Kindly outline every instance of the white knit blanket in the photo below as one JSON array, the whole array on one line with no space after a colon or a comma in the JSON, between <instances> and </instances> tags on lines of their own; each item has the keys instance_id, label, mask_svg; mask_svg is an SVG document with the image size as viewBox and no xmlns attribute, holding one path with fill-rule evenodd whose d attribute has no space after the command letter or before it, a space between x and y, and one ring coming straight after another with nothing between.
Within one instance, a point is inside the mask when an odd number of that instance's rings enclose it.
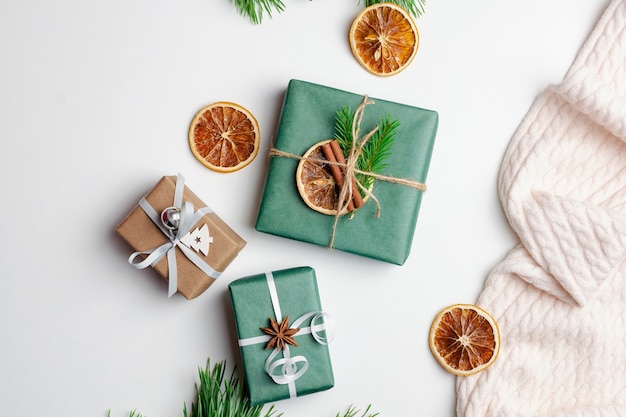
<instances>
[{"instance_id":1,"label":"white knit blanket","mask_svg":"<svg viewBox=\"0 0 626 417\"><path fill-rule=\"evenodd\" d=\"M498 189L503 208L512 227L519 237L519 243L490 274L477 303L493 314L500 326L502 335L500 356L490 368L474 376L457 378L457 413L459 417L554 416L565 417L626 416L626 0L612 0L561 83L548 89L539 96L518 128L506 151L499 175Z\"/></svg>"}]
</instances>

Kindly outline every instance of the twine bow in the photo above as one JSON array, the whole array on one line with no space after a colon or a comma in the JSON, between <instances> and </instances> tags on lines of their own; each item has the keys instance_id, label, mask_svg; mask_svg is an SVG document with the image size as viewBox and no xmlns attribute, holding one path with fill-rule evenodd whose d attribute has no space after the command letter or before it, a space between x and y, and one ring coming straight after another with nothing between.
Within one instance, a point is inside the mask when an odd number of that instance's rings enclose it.
<instances>
[{"instance_id":1,"label":"twine bow","mask_svg":"<svg viewBox=\"0 0 626 417\"><path fill-rule=\"evenodd\" d=\"M366 106L376 103L365 95L362 102L355 111L352 127L352 138L351 145L345 163L331 161L310 156L306 157L282 151L272 147L269 152L269 156L278 156L337 166L345 168L345 176L346 180L340 188L330 241L329 248L333 248L338 221L343 212L345 211L350 201L347 197L351 195L353 191L353 181L349 180L354 178L354 184L375 202L377 207L376 218L380 217L381 209L380 203L372 191L367 188L359 181L355 174L359 174L372 177L375 179L406 186L422 191L426 191L426 185L420 182L408 179L378 174L373 172L365 171L356 168L358 159L362 152L364 147L369 140L378 130L378 126L359 139L360 129L364 111Z\"/></svg>"},{"instance_id":2,"label":"twine bow","mask_svg":"<svg viewBox=\"0 0 626 417\"><path fill-rule=\"evenodd\" d=\"M139 204L148 216L169 240L154 248L144 251L133 252L127 261L137 269L143 269L157 264L163 257L167 255L168 267L168 298L177 292L177 266L175 249L178 247L187 258L207 275L216 279L222 274L210 266L192 250L186 246L180 241L203 216L213 211L208 207L201 208L194 212L194 207L192 203L187 201L183 202L184 180L182 175L178 173L174 196L174 207L180 209L180 223L177 229L173 231L165 227L159 214L144 197ZM141 255L147 255L142 261L135 263L134 260Z\"/></svg>"}]
</instances>

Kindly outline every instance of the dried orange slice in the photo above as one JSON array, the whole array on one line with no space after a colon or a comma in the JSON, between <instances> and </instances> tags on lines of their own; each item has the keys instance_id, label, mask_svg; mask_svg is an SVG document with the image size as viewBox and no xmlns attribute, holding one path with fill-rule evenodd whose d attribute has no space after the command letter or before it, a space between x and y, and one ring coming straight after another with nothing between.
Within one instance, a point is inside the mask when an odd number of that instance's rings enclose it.
<instances>
[{"instance_id":1,"label":"dried orange slice","mask_svg":"<svg viewBox=\"0 0 626 417\"><path fill-rule=\"evenodd\" d=\"M430 331L429 342L430 349L437 360L447 371L453 374L463 376L472 375L485 369L493 363L498 355L500 347L500 334L498 326L494 318L482 308L469 304L456 304L446 308L439 312L432 324Z\"/></svg>"},{"instance_id":2,"label":"dried orange slice","mask_svg":"<svg viewBox=\"0 0 626 417\"><path fill-rule=\"evenodd\" d=\"M412 62L417 52L419 44L419 34L413 19L403 8L391 3L376 3L362 10L354 20L349 33L349 37L351 49L357 61L369 72L379 76L389 76L399 73Z\"/></svg>"},{"instance_id":3,"label":"dried orange slice","mask_svg":"<svg viewBox=\"0 0 626 417\"><path fill-rule=\"evenodd\" d=\"M338 190L337 184L331 173L330 165L324 162L326 159L322 151L322 146L327 143L331 142L331 140L323 140L313 145L304 153L303 158L299 163L296 172L296 182L298 190L304 202L312 209L323 214L335 216L337 212ZM364 203L370 198L368 194L363 199ZM343 210L341 214L346 214L349 210ZM369 189L371 192L373 185Z\"/></svg>"},{"instance_id":4,"label":"dried orange slice","mask_svg":"<svg viewBox=\"0 0 626 417\"><path fill-rule=\"evenodd\" d=\"M338 196L336 190L336 182L332 176L328 165L311 159L325 160L321 148L325 143L329 143L330 139L316 143L312 146L304 153L303 158L311 158L310 160L306 159L302 159L299 163L296 172L296 182L298 190L304 202L312 209L318 212L329 215L335 215L337 211L336 209Z\"/></svg>"},{"instance_id":5,"label":"dried orange slice","mask_svg":"<svg viewBox=\"0 0 626 417\"><path fill-rule=\"evenodd\" d=\"M258 123L252 113L238 104L229 102L216 102L201 109L192 120L189 130L189 142L193 155L203 164L210 169L220 172L231 172L239 170L252 162L258 153L260 138Z\"/></svg>"}]
</instances>

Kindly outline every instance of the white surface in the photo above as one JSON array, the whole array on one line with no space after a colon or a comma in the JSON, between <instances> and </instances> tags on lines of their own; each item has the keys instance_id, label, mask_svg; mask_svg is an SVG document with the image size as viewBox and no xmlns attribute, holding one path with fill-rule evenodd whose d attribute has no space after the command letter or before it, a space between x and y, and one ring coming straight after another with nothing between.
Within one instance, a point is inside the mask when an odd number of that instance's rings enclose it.
<instances>
[{"instance_id":1,"label":"white surface","mask_svg":"<svg viewBox=\"0 0 626 417\"><path fill-rule=\"evenodd\" d=\"M240 364L226 291L228 283L241 276L306 264L316 269L324 308L338 320L339 332L331 348L336 384L330 391L275 403L286 417L332 417L352 404L364 407L371 403L381 416L455 416L454 378L439 367L428 350L427 335L433 316L445 305L475 300L489 271L516 242L497 201L495 177L508 140L540 90L561 79L608 1L428 2L426 15L418 20L422 47L411 67L393 78L378 78L365 72L351 56L346 33L359 8L357 1L286 1L287 11L254 27L225 0L99 2L27 0L0 4L0 116L3 242L2 247L2 301L0 305L0 402L3 415L100 416L125 416L135 408L150 417L182 415L182 403L192 404L199 365L224 359L231 365ZM410 259L401 267L256 232L254 223L266 167L266 154L273 135L285 87L291 77L439 111L440 125ZM114 227L160 177L181 171L189 186L249 242L244 251L208 291L193 301L166 296L166 283L151 270L136 271L126 263L130 248L113 232ZM255 161L240 172L225 175L210 172L195 160L188 148L186 136L189 122L199 107L217 100L236 101L254 112L262 129L262 150Z\"/></svg>"}]
</instances>

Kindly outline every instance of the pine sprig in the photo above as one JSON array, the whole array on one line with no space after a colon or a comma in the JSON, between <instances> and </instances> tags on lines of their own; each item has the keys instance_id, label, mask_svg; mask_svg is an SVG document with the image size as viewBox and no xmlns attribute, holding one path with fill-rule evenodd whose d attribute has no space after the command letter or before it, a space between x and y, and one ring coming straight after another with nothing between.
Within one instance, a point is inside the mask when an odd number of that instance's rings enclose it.
<instances>
[{"instance_id":1,"label":"pine sprig","mask_svg":"<svg viewBox=\"0 0 626 417\"><path fill-rule=\"evenodd\" d=\"M138 411L134 410L130 412L129 413L128 417L143 417L141 413L137 413L137 412ZM108 410L107 415L107 417L111 417L110 410Z\"/></svg>"},{"instance_id":2,"label":"pine sprig","mask_svg":"<svg viewBox=\"0 0 626 417\"><path fill-rule=\"evenodd\" d=\"M263 410L263 405L251 406L248 397L244 395L242 386L239 381L233 368L231 375L228 379L225 374L225 361L219 362L210 369L210 362L208 361L205 369L199 368L200 386L196 385L197 399L193 404L189 413L185 403L183 413L184 417L272 417L276 412L273 405L265 413ZM279 417L283 414L279 414L274 417Z\"/></svg>"},{"instance_id":3,"label":"pine sprig","mask_svg":"<svg viewBox=\"0 0 626 417\"><path fill-rule=\"evenodd\" d=\"M339 414L335 417L356 417L357 413L361 410L357 410L354 406L350 406L346 413L342 416ZM379 415L379 413L372 414L368 414L369 411L372 405L368 405L367 409L365 410L361 416L362 417L375 417Z\"/></svg>"},{"instance_id":4,"label":"pine sprig","mask_svg":"<svg viewBox=\"0 0 626 417\"><path fill-rule=\"evenodd\" d=\"M385 115L379 124L377 130L364 147L361 156L358 160L357 167L361 170L367 172L379 173L388 165L384 162L391 153L391 149L397 129L401 123L397 120L392 120L389 115ZM372 176L360 175L359 180L368 190L375 180Z\"/></svg>"},{"instance_id":5,"label":"pine sprig","mask_svg":"<svg viewBox=\"0 0 626 417\"><path fill-rule=\"evenodd\" d=\"M400 125L400 121L392 119L390 115L385 115L378 125L378 129L365 145L357 160L356 168L364 172L379 173L388 165L384 162L391 153L391 149L397 130ZM336 113L335 122L335 138L344 152L344 156L346 156L354 140L360 138L353 138L352 127L355 114L352 110L347 107L343 107ZM357 179L367 190L373 185L375 178L369 175L356 174ZM363 191L360 192L365 197Z\"/></svg>"},{"instance_id":6,"label":"pine sprig","mask_svg":"<svg viewBox=\"0 0 626 417\"><path fill-rule=\"evenodd\" d=\"M352 136L352 128L354 117L354 112L350 108L346 107L342 107L336 114L335 121L335 138L338 142L341 148L345 151L350 148L353 139Z\"/></svg>"},{"instance_id":7,"label":"pine sprig","mask_svg":"<svg viewBox=\"0 0 626 417\"><path fill-rule=\"evenodd\" d=\"M416 18L422 16L425 12L425 8L426 0L359 0L359 4L363 3L366 8L374 4L386 2L389 3L393 3L399 6L404 9L411 14Z\"/></svg>"},{"instance_id":8,"label":"pine sprig","mask_svg":"<svg viewBox=\"0 0 626 417\"><path fill-rule=\"evenodd\" d=\"M199 368L200 386L196 385L197 398L192 405L189 412L185 403L183 407L183 417L282 417L282 413L275 415L276 411L273 405L264 413L263 409L264 405L251 406L248 397L243 393L243 389L233 369L229 379L225 375L226 361L219 362L211 368L209 359L205 368ZM354 417L361 410L357 410L351 405L343 417ZM129 413L128 417L145 417L140 413L134 410ZM370 409L369 405L361 417L376 417L379 413L366 415ZM107 417L111 417L111 410L107 410ZM337 417L341 417L338 412Z\"/></svg>"},{"instance_id":9,"label":"pine sprig","mask_svg":"<svg viewBox=\"0 0 626 417\"><path fill-rule=\"evenodd\" d=\"M274 10L280 13L284 11L285 6L282 0L229 0L232 2L234 1L236 9L240 14L249 18L254 24L258 24L262 23L263 15L265 12L271 18L272 13Z\"/></svg>"},{"instance_id":10,"label":"pine sprig","mask_svg":"<svg viewBox=\"0 0 626 417\"><path fill-rule=\"evenodd\" d=\"M271 18L273 10L279 13L285 11L285 5L282 0L230 0L231 4L233 1L237 10L241 15L249 18L253 24L261 24L265 12ZM424 14L426 0L357 0L366 7L383 2L393 3L401 7L417 18Z\"/></svg>"}]
</instances>

